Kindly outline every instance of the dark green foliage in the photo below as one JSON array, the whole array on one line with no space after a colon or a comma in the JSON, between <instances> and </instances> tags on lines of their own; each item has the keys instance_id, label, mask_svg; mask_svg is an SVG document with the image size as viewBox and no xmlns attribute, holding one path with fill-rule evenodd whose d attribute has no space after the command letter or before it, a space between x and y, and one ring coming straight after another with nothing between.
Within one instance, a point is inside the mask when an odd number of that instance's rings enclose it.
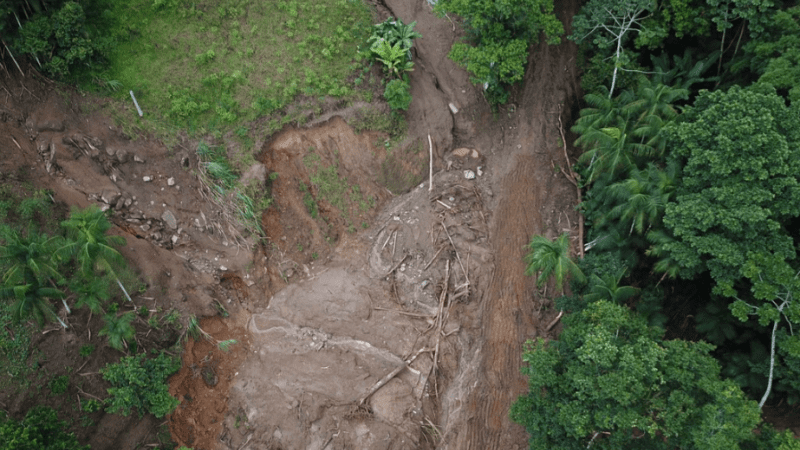
<instances>
[{"instance_id":1,"label":"dark green foliage","mask_svg":"<svg viewBox=\"0 0 800 450\"><path fill-rule=\"evenodd\" d=\"M59 237L51 237L31 231L27 236L9 228L4 228L0 237L4 243L0 248L0 266L3 270L2 284L0 286L0 298L14 301L10 308L11 316L17 323L31 316L42 326L46 320L56 320L66 327L57 316L48 299L60 299L65 297L64 293L55 286L54 282L64 280L60 269L52 257L54 252L64 244Z\"/></svg>"},{"instance_id":2,"label":"dark green foliage","mask_svg":"<svg viewBox=\"0 0 800 450\"><path fill-rule=\"evenodd\" d=\"M125 348L127 340L131 339L135 334L135 330L131 324L135 317L135 313L132 311L122 314L118 314L115 312L110 312L104 316L105 325L98 335L105 335L108 339L109 345L114 348L121 351Z\"/></svg>"},{"instance_id":3,"label":"dark green foliage","mask_svg":"<svg viewBox=\"0 0 800 450\"><path fill-rule=\"evenodd\" d=\"M49 407L37 406L29 410L22 422L5 417L0 412L0 449L9 450L89 450L89 446L81 446L73 433L66 433L67 423L58 419L56 411Z\"/></svg>"},{"instance_id":4,"label":"dark green foliage","mask_svg":"<svg viewBox=\"0 0 800 450\"><path fill-rule=\"evenodd\" d=\"M29 55L50 76L65 77L79 66L89 66L102 60L103 54L109 50L112 41L104 36L94 27L87 24L86 13L80 3L73 1L67 1L57 5L51 5L50 9L37 13L19 27L14 48L19 53ZM24 15L16 18L25 19Z\"/></svg>"},{"instance_id":5,"label":"dark green foliage","mask_svg":"<svg viewBox=\"0 0 800 450\"><path fill-rule=\"evenodd\" d=\"M108 365L101 370L104 379L113 385L107 390L110 396L106 410L112 413L119 413L126 416L135 408L138 412L140 417L147 413L151 413L159 418L173 411L178 404L178 400L169 395L168 389L167 378L180 368L180 362L178 358L170 357L162 352L156 358L146 358L146 354L141 354L122 358L118 363Z\"/></svg>"},{"instance_id":6,"label":"dark green foliage","mask_svg":"<svg viewBox=\"0 0 800 450\"><path fill-rule=\"evenodd\" d=\"M65 393L69 385L69 376L65 375L55 377L49 382L48 386L50 390L53 395L59 395Z\"/></svg>"},{"instance_id":7,"label":"dark green foliage","mask_svg":"<svg viewBox=\"0 0 800 450\"><path fill-rule=\"evenodd\" d=\"M387 83L384 93L385 98L390 107L394 110L407 110L412 100L412 97L410 93L410 84L404 79L393 79Z\"/></svg>"},{"instance_id":8,"label":"dark green foliage","mask_svg":"<svg viewBox=\"0 0 800 450\"><path fill-rule=\"evenodd\" d=\"M441 14L452 13L461 17L464 21L468 36L468 41L454 44L449 56L455 61L465 67L471 75L472 81L483 86L490 104L499 104L507 101L506 87L522 80L527 62L528 45L538 41L540 33L544 33L549 44L558 44L564 31L563 26L553 12L553 0L439 0L434 9Z\"/></svg>"},{"instance_id":9,"label":"dark green foliage","mask_svg":"<svg viewBox=\"0 0 800 450\"><path fill-rule=\"evenodd\" d=\"M661 246L682 266L682 276L690 277L707 269L716 283L715 292L730 296L735 295L734 284L737 280L750 277L745 273L753 262L753 251L787 260L795 259L794 243L784 227L788 220L800 214L800 179L800 119L787 108L783 100L774 93L762 93L735 87L726 92L703 92L684 114L682 123L670 128L669 137L675 155L684 164L682 187L678 190L675 201L667 205L664 222L677 239Z\"/></svg>"},{"instance_id":10,"label":"dark green foliage","mask_svg":"<svg viewBox=\"0 0 800 450\"><path fill-rule=\"evenodd\" d=\"M78 297L73 307L80 308L85 307L97 315L103 311L103 307L110 297L109 286L112 282L108 278L93 276L87 277L78 272L69 283L70 291Z\"/></svg>"},{"instance_id":11,"label":"dark green foliage","mask_svg":"<svg viewBox=\"0 0 800 450\"><path fill-rule=\"evenodd\" d=\"M800 5L784 10L776 10L766 25L766 29L757 39L753 39L743 46L746 57L734 64L734 70L742 70L746 68L760 76L759 82L769 84L778 89L788 89L788 96L793 103L800 103Z\"/></svg>"},{"instance_id":12,"label":"dark green foliage","mask_svg":"<svg viewBox=\"0 0 800 450\"><path fill-rule=\"evenodd\" d=\"M623 307L604 301L589 304L581 313L564 318L565 329L557 341L546 342L542 339L528 343L523 359L527 364L522 370L529 380L530 393L519 398L510 411L512 419L526 427L531 437L531 449L584 449L590 444L593 449L671 449L680 448L731 450L740 448L739 443L753 439L752 431L761 419L757 405L746 399L740 389L732 382L720 379L718 363L707 354L713 347L708 344L661 340L661 330L647 326L644 320Z\"/></svg>"}]
</instances>

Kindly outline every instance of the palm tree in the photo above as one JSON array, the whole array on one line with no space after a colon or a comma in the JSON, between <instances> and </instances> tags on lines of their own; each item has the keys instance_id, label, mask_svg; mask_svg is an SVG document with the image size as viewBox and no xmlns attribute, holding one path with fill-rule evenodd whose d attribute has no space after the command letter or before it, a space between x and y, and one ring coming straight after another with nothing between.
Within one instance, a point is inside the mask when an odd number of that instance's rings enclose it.
<instances>
[{"instance_id":1,"label":"palm tree","mask_svg":"<svg viewBox=\"0 0 800 450\"><path fill-rule=\"evenodd\" d=\"M528 246L529 251L524 258L527 265L525 274L530 276L538 272L537 284L540 288L550 277L554 277L559 290L563 291L563 284L566 277L570 274L579 281L585 282L586 278L580 269L572 260L569 255L569 234L565 233L552 241L541 235L534 235Z\"/></svg>"},{"instance_id":2,"label":"palm tree","mask_svg":"<svg viewBox=\"0 0 800 450\"><path fill-rule=\"evenodd\" d=\"M135 318L134 311L129 312L119 315L114 312L110 312L104 316L106 324L99 334L107 336L110 346L121 351L125 348L126 341L135 335L135 330L131 324Z\"/></svg>"},{"instance_id":3,"label":"palm tree","mask_svg":"<svg viewBox=\"0 0 800 450\"><path fill-rule=\"evenodd\" d=\"M54 251L62 241L60 237L48 237L47 235L31 232L24 236L15 230L6 228L1 235L6 244L0 247L0 267L7 267L2 280L3 284L10 285L27 282L33 280L44 283L48 280L62 281L63 277L59 271L56 262L53 258Z\"/></svg>"},{"instance_id":4,"label":"palm tree","mask_svg":"<svg viewBox=\"0 0 800 450\"><path fill-rule=\"evenodd\" d=\"M0 267L7 268L3 274L2 281L2 287L14 290L19 286L22 291L35 296L39 289L45 289L47 284L57 291L54 286L54 282L60 282L64 279L53 256L55 249L61 245L62 239L56 236L52 237L31 231L26 235L22 235L16 230L9 228L4 228L1 235L6 244L0 247ZM72 312L62 295L49 298L60 298L68 313ZM20 298L15 294L9 294L8 298ZM38 306L35 310L41 310Z\"/></svg>"},{"instance_id":5,"label":"palm tree","mask_svg":"<svg viewBox=\"0 0 800 450\"><path fill-rule=\"evenodd\" d=\"M48 299L64 299L64 293L57 288L40 285L34 278L30 283L11 286L6 286L0 287L0 298L11 299L15 300L11 307L12 317L14 321L18 323L27 317L32 315L41 328L47 319L55 319L65 328L69 327L58 316L53 309Z\"/></svg>"},{"instance_id":6,"label":"palm tree","mask_svg":"<svg viewBox=\"0 0 800 450\"><path fill-rule=\"evenodd\" d=\"M642 236L653 227L660 227L666 206L674 193L677 186L678 165L672 161L663 171L651 163L646 170L633 170L629 178L614 184L608 187L609 192L615 199L616 205L608 212L611 218L631 222L629 234L637 233Z\"/></svg>"},{"instance_id":7,"label":"palm tree","mask_svg":"<svg viewBox=\"0 0 800 450\"><path fill-rule=\"evenodd\" d=\"M639 293L640 289L629 286L619 286L620 281L624 275L625 271L621 271L616 275L608 273L601 277L596 274L592 274L590 282L591 287L589 293L582 298L588 303L605 300L620 304Z\"/></svg>"},{"instance_id":8,"label":"palm tree","mask_svg":"<svg viewBox=\"0 0 800 450\"><path fill-rule=\"evenodd\" d=\"M122 236L107 235L108 231L112 226L102 211L96 205L91 205L83 210L76 209L72 211L69 218L61 223L73 240L61 248L58 253L61 257L74 256L79 265L81 271L87 278L93 276L96 269L103 270L112 276L128 300L133 301L117 275L115 268L123 267L125 262L122 256L113 246L124 246L125 240Z\"/></svg>"},{"instance_id":9,"label":"palm tree","mask_svg":"<svg viewBox=\"0 0 800 450\"><path fill-rule=\"evenodd\" d=\"M108 281L105 277L93 277L87 278L77 274L69 286L70 291L77 295L77 300L74 307L86 307L93 313L101 313L105 302L109 300Z\"/></svg>"}]
</instances>

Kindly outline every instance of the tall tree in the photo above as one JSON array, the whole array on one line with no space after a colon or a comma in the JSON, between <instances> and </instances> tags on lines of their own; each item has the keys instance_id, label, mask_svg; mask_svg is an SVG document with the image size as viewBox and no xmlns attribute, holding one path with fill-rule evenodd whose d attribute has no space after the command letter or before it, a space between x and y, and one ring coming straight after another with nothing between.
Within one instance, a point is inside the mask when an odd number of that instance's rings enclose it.
<instances>
[{"instance_id":1,"label":"tall tree","mask_svg":"<svg viewBox=\"0 0 800 450\"><path fill-rule=\"evenodd\" d=\"M84 210L75 209L71 212L70 217L61 224L67 231L68 236L73 240L62 247L59 251L58 255L74 257L78 263L81 270L85 276L94 276L94 271L98 269L107 273L112 276L128 300L131 301L130 296L119 278L117 271L126 264L123 257L114 247L124 245L125 241L124 237L107 234L112 226L103 212L96 205L91 205Z\"/></svg>"},{"instance_id":2,"label":"tall tree","mask_svg":"<svg viewBox=\"0 0 800 450\"><path fill-rule=\"evenodd\" d=\"M731 380L721 380L719 364L708 353L714 347L704 342L695 343L677 340L662 341L662 329L647 326L644 320L624 307L600 300L564 319L564 330L557 341L529 341L522 358L527 363L522 370L529 380L529 393L520 397L510 410L512 419L526 428L530 435L530 448L535 450L622 449L670 450L674 449L735 450L744 442L754 439L753 430L761 418L756 403L747 399L739 388Z\"/></svg>"},{"instance_id":3,"label":"tall tree","mask_svg":"<svg viewBox=\"0 0 800 450\"><path fill-rule=\"evenodd\" d=\"M6 243L0 246L0 267L4 267L0 297L16 300L13 306L14 318L19 321L32 314L41 326L46 319L57 319L66 329L66 325L55 313L48 299L60 299L69 313L70 309L65 300L63 292L54 285L64 279L53 256L53 252L61 245L63 240L58 237L51 237L31 231L26 235L22 235L18 231L5 227L2 231L2 239Z\"/></svg>"},{"instance_id":4,"label":"tall tree","mask_svg":"<svg viewBox=\"0 0 800 450\"><path fill-rule=\"evenodd\" d=\"M794 301L794 294L800 286L797 277L800 265L796 257L796 238L790 230L800 215L800 127L800 116L767 86L758 85L750 89L732 88L728 91L703 92L684 115L684 121L670 129L669 133L675 156L684 162L683 181L673 201L667 205L664 221L672 236L657 245L656 252L674 260L681 268L680 275L689 279L707 270L715 284L712 292L732 299L731 310L740 320L747 320L750 315L756 315L761 325L772 324L769 380L761 404L766 403L772 384L776 337L779 324L785 319L790 324L800 324L800 304ZM783 345L800 348L800 339L784 340Z\"/></svg>"},{"instance_id":5,"label":"tall tree","mask_svg":"<svg viewBox=\"0 0 800 450\"><path fill-rule=\"evenodd\" d=\"M627 63L624 46L630 38L632 32L638 33L642 28L642 20L648 16L649 12L656 9L657 5L654 0L623 0L619 1L599 0L589 0L573 19L573 33L568 38L577 42L581 42L591 36L594 44L602 50L613 48L613 56L615 61L610 88L608 90L608 98L613 97L619 69Z\"/></svg>"},{"instance_id":6,"label":"tall tree","mask_svg":"<svg viewBox=\"0 0 800 450\"><path fill-rule=\"evenodd\" d=\"M58 321L65 329L68 326L61 320L53 309L49 299L63 299L65 295L61 290L53 287L40 285L38 281L34 279L26 283L0 287L0 298L10 299L15 301L11 306L12 317L14 321L19 322L31 315L41 327L47 319Z\"/></svg>"}]
</instances>

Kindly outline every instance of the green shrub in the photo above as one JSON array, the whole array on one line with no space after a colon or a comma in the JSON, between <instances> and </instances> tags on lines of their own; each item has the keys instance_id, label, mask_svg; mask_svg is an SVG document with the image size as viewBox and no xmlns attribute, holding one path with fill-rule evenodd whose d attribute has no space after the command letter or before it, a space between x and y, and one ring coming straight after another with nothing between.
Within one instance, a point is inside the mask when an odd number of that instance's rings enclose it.
<instances>
[{"instance_id":1,"label":"green shrub","mask_svg":"<svg viewBox=\"0 0 800 450\"><path fill-rule=\"evenodd\" d=\"M410 85L406 80L398 79L394 79L388 82L384 92L384 96L391 108L395 110L407 110L412 100L412 97L410 93Z\"/></svg>"},{"instance_id":2,"label":"green shrub","mask_svg":"<svg viewBox=\"0 0 800 450\"><path fill-rule=\"evenodd\" d=\"M61 376L55 377L49 382L48 386L50 389L52 394L57 395L63 394L67 390L69 383L69 378L66 374Z\"/></svg>"},{"instance_id":3,"label":"green shrub","mask_svg":"<svg viewBox=\"0 0 800 450\"><path fill-rule=\"evenodd\" d=\"M66 432L67 423L58 419L56 411L49 407L43 406L37 406L29 410L22 422L5 417L3 413L0 413L0 447L4 450L89 450L89 446L81 446L73 433Z\"/></svg>"},{"instance_id":4,"label":"green shrub","mask_svg":"<svg viewBox=\"0 0 800 450\"><path fill-rule=\"evenodd\" d=\"M167 378L181 367L180 359L166 355L162 352L155 358L146 359L144 354L122 358L118 363L108 365L100 371L105 380L111 383L112 387L107 390L110 395L106 411L112 413L120 413L126 416L136 407L140 417L147 413L151 413L159 418L173 411L178 404L178 400L169 394L168 389Z\"/></svg>"},{"instance_id":5,"label":"green shrub","mask_svg":"<svg viewBox=\"0 0 800 450\"><path fill-rule=\"evenodd\" d=\"M492 0L439 0L434 9L440 14L453 13L463 18L469 41L454 44L449 57L466 68L472 77L472 81L483 86L488 100L491 104L504 103L509 99L504 87L522 80L527 62L529 43L537 41L540 33L544 31L548 44L556 44L560 42L560 35L564 33L563 26L553 12L553 0L511 0L499 2Z\"/></svg>"}]
</instances>

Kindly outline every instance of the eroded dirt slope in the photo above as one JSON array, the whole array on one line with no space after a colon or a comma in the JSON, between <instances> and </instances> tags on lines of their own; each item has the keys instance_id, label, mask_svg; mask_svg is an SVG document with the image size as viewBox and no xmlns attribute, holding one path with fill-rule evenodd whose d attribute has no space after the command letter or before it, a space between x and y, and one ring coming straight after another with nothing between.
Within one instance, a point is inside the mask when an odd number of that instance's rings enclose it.
<instances>
[{"instance_id":1,"label":"eroded dirt slope","mask_svg":"<svg viewBox=\"0 0 800 450\"><path fill-rule=\"evenodd\" d=\"M252 245L211 200L194 173L198 166L193 143L184 139L173 152L155 140L128 138L75 93L58 94L53 84L23 80L37 96L5 81L11 94L1 103L0 142L5 153L0 170L10 172L29 164L35 185L52 189L57 200L78 207L94 202L113 211L114 222L128 243L123 251L151 287L136 300L201 316L214 316L223 306L232 317L202 323L218 341L234 335L240 342L235 354L224 355L202 341L187 346L184 369L173 379L173 391L183 404L169 420L173 436L179 443L198 448L342 449L347 448L525 448L528 440L524 430L508 421L508 407L527 387L519 371L522 342L539 334L538 325L549 320L547 305L524 274L523 248L534 232L554 236L566 230L576 235L575 188L553 167L567 163L559 143L559 114L567 127L578 96L574 44L535 47L516 102L492 114L478 87L470 85L467 73L445 57L460 32L449 19L436 18L426 0L390 1L378 5L379 14L416 22L423 37L416 43L408 138L392 152L416 178L433 144L433 188L426 180L406 194L394 196L378 184L391 154L374 144L383 137L367 133L357 136L333 110L312 125L258 138L262 166L248 171L276 200L262 221L268 238L264 245ZM153 442L148 426L106 415L86 439L95 448L131 448ZM350 187L351 206L344 212L310 187L314 164L334 165ZM579 5L573 1L559 4L558 16L567 23ZM92 392L102 396L106 386L97 381ZM352 207L362 198L367 206Z\"/></svg>"}]
</instances>

